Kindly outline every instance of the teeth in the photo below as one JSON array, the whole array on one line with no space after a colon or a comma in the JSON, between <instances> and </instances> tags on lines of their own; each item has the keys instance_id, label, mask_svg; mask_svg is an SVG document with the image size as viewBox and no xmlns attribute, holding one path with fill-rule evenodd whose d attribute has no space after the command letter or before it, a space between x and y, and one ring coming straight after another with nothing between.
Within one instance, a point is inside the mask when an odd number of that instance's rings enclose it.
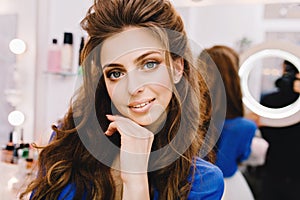
<instances>
[{"instance_id":1,"label":"teeth","mask_svg":"<svg viewBox=\"0 0 300 200\"><path fill-rule=\"evenodd\" d=\"M143 107L151 102L147 102L137 105L133 106L133 108L139 108Z\"/></svg>"}]
</instances>

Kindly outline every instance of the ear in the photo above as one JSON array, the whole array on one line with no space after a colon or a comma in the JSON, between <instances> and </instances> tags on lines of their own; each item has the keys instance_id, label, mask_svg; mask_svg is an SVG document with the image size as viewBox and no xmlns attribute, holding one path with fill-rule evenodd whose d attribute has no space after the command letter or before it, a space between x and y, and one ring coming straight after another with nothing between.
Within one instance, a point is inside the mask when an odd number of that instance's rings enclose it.
<instances>
[{"instance_id":1,"label":"ear","mask_svg":"<svg viewBox=\"0 0 300 200\"><path fill-rule=\"evenodd\" d=\"M183 58L178 58L174 60L173 63L173 78L174 84L175 84L179 83L182 77L183 73L184 66L184 62Z\"/></svg>"}]
</instances>

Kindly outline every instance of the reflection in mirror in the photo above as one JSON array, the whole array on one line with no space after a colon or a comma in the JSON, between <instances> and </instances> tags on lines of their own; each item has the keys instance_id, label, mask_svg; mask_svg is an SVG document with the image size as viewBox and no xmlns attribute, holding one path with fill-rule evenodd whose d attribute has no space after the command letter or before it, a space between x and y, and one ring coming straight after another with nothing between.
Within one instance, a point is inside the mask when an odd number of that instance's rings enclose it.
<instances>
[{"instance_id":1,"label":"reflection in mirror","mask_svg":"<svg viewBox=\"0 0 300 200\"><path fill-rule=\"evenodd\" d=\"M293 90L294 82L296 80L296 76L299 72L299 70L290 62L286 60L282 60L280 64L281 69L278 70L281 71L280 76L275 80L274 84L276 89L273 91L261 95L260 103L264 106L271 108L280 108L288 106L294 103L299 97L299 93L298 93Z\"/></svg>"},{"instance_id":2,"label":"reflection in mirror","mask_svg":"<svg viewBox=\"0 0 300 200\"><path fill-rule=\"evenodd\" d=\"M1 70L0 77L1 84L0 85L0 90L1 94L4 94L6 90L14 88L13 73L15 65L16 60L16 56L9 49L9 45L10 41L16 37L17 21L17 15L13 14L8 15L0 15L0 25L1 29L0 34L0 66ZM8 121L8 117L9 113L13 110L13 107L8 103L5 95L0 95L0 111L1 109L0 118L0 144L6 144L9 138L9 133L13 128Z\"/></svg>"},{"instance_id":3,"label":"reflection in mirror","mask_svg":"<svg viewBox=\"0 0 300 200\"><path fill-rule=\"evenodd\" d=\"M257 114L263 117L274 119L281 119L286 118L295 114L300 110L300 101L299 94L294 100L290 102L292 104L283 104L275 108L272 106L267 107L260 104L261 97L265 95L266 90L272 90L272 88L266 84L266 88L262 88L262 83L263 77L262 73L265 69L265 65L268 69L273 66L271 70L270 69L266 70L269 73L274 74L271 79L266 81L271 81L272 79L276 79L279 74L280 77L280 61L281 63L285 60L289 61L297 67L299 72L300 66L300 62L299 58L290 52L275 48L273 49L269 48L267 49L260 49L249 56L243 61L239 71L241 77L241 81L243 93L243 101L246 106L252 111Z\"/></svg>"},{"instance_id":4,"label":"reflection in mirror","mask_svg":"<svg viewBox=\"0 0 300 200\"><path fill-rule=\"evenodd\" d=\"M299 94L293 91L293 83L295 79L296 74L299 72L295 66L290 62L278 57L267 57L259 60L254 61L252 64L253 66L250 72L248 80L248 85L253 87L249 87L249 91L256 101L260 103L264 106L271 108L281 108L289 105L295 102L298 98ZM257 76L258 73L261 76Z\"/></svg>"}]
</instances>

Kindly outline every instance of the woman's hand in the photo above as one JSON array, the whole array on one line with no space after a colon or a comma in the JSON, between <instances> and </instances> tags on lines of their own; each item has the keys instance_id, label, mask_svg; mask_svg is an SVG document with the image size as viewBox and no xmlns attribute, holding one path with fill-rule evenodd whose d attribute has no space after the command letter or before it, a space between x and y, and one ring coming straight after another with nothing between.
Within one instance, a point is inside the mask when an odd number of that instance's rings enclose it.
<instances>
[{"instance_id":1,"label":"woman's hand","mask_svg":"<svg viewBox=\"0 0 300 200\"><path fill-rule=\"evenodd\" d=\"M149 157L154 137L154 134L145 128L137 124L131 120L127 118L119 116L107 115L107 117L111 122L105 134L109 136L113 135L117 130L121 136L120 162L121 172L121 176L123 183L123 199L149 199L149 192L147 172Z\"/></svg>"}]
</instances>

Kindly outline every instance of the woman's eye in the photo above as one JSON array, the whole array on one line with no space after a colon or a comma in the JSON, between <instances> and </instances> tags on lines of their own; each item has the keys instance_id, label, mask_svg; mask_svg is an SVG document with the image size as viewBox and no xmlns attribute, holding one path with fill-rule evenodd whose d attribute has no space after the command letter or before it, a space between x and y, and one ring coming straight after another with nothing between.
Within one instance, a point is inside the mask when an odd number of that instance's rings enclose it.
<instances>
[{"instance_id":1,"label":"woman's eye","mask_svg":"<svg viewBox=\"0 0 300 200\"><path fill-rule=\"evenodd\" d=\"M112 79L116 79L120 78L123 74L123 72L119 71L111 71L113 72L109 72L107 75L108 78Z\"/></svg>"},{"instance_id":2,"label":"woman's eye","mask_svg":"<svg viewBox=\"0 0 300 200\"><path fill-rule=\"evenodd\" d=\"M159 63L153 61L151 62L147 62L144 66L145 69L148 70L146 69L151 69L155 68L158 64Z\"/></svg>"}]
</instances>

